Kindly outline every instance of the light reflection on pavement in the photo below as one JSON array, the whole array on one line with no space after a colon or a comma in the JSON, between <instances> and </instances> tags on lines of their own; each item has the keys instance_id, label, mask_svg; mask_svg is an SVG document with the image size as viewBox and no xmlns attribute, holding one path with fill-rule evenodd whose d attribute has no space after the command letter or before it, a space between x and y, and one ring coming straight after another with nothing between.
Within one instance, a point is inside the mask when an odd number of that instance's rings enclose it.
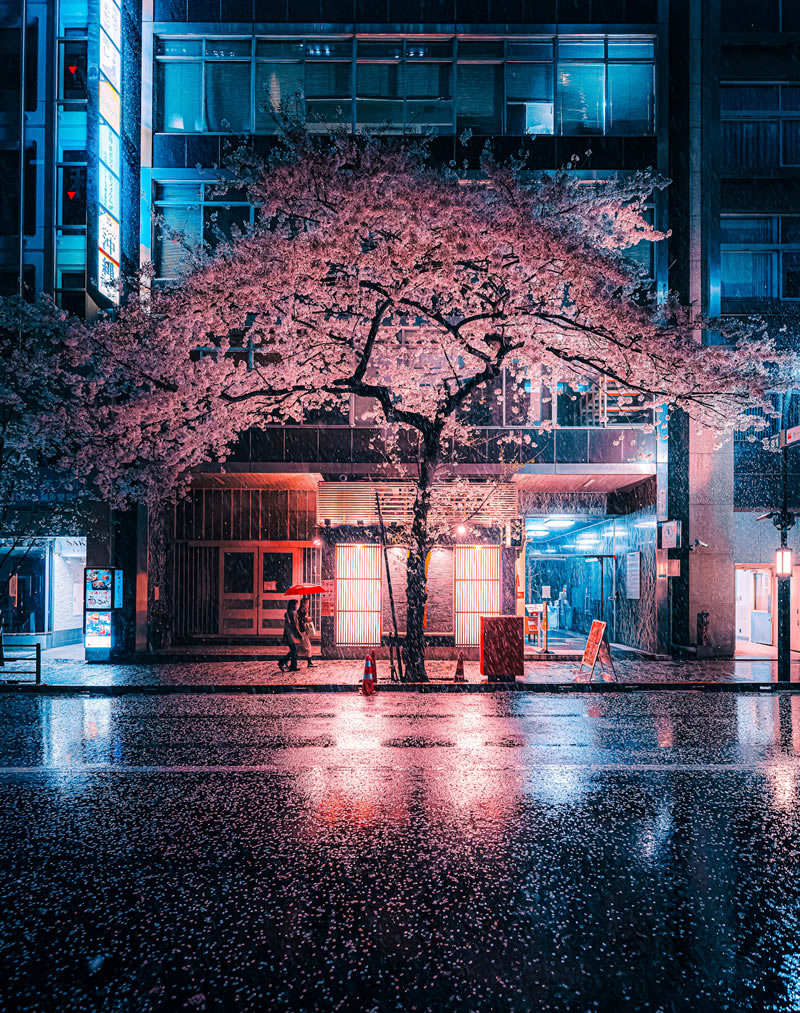
<instances>
[{"instance_id":1,"label":"light reflection on pavement","mask_svg":"<svg viewBox=\"0 0 800 1013\"><path fill-rule=\"evenodd\" d=\"M128 696L0 697L0 887L1 1009L196 1010L796 1010L800 1008L798 757L800 746L800 696L661 691L597 696L461 695Z\"/></svg>"}]
</instances>

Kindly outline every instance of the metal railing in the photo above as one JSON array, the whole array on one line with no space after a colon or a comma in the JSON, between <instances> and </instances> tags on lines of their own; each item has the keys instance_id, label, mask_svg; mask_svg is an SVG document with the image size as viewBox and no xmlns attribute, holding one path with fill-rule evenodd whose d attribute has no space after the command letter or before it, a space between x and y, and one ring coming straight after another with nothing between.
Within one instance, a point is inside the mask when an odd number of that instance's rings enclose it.
<instances>
[{"instance_id":1,"label":"metal railing","mask_svg":"<svg viewBox=\"0 0 800 1013\"><path fill-rule=\"evenodd\" d=\"M41 643L15 635L5 635L0 627L0 674L5 682L27 681L13 678L19 675L35 675L35 685L41 685ZM33 662L33 668L19 668L19 663L23 664Z\"/></svg>"}]
</instances>

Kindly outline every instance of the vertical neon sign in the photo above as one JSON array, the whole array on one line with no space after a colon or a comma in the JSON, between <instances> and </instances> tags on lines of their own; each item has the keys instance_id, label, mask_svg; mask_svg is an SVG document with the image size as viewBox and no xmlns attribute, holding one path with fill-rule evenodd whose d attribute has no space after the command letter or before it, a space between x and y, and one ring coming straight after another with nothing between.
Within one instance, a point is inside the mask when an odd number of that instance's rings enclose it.
<instances>
[{"instance_id":1,"label":"vertical neon sign","mask_svg":"<svg viewBox=\"0 0 800 1013\"><path fill-rule=\"evenodd\" d=\"M121 44L121 10L116 0L100 0L100 45L98 97L99 112L98 177L98 289L104 296L117 306L120 301L121 219L121 87L122 67Z\"/></svg>"}]
</instances>

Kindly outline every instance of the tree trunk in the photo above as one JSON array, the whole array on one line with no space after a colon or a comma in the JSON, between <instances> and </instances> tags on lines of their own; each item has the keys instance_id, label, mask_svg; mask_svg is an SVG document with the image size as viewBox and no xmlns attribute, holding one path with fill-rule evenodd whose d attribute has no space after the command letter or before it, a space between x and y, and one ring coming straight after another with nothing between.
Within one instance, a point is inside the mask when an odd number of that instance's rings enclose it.
<instances>
[{"instance_id":1,"label":"tree trunk","mask_svg":"<svg viewBox=\"0 0 800 1013\"><path fill-rule=\"evenodd\" d=\"M425 609L427 598L425 563L430 547L428 521L433 481L440 450L440 429L433 426L430 431L423 433L422 450L413 514L410 547L407 568L407 619L405 645L405 661L404 682L428 682L425 666Z\"/></svg>"}]
</instances>

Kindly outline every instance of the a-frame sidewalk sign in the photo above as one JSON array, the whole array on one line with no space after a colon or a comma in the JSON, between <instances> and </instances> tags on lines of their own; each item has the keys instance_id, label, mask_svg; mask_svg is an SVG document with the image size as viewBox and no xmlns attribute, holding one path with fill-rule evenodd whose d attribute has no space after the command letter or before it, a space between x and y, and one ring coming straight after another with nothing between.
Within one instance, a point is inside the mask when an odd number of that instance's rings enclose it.
<instances>
[{"instance_id":1,"label":"a-frame sidewalk sign","mask_svg":"<svg viewBox=\"0 0 800 1013\"><path fill-rule=\"evenodd\" d=\"M611 656L609 643L606 635L607 623L599 620L593 620L580 665L576 673L576 681L580 679L584 665L589 666L589 671L586 677L587 682L592 681L596 664L599 659L604 674L606 670L611 672L614 682L618 681L616 673Z\"/></svg>"}]
</instances>

